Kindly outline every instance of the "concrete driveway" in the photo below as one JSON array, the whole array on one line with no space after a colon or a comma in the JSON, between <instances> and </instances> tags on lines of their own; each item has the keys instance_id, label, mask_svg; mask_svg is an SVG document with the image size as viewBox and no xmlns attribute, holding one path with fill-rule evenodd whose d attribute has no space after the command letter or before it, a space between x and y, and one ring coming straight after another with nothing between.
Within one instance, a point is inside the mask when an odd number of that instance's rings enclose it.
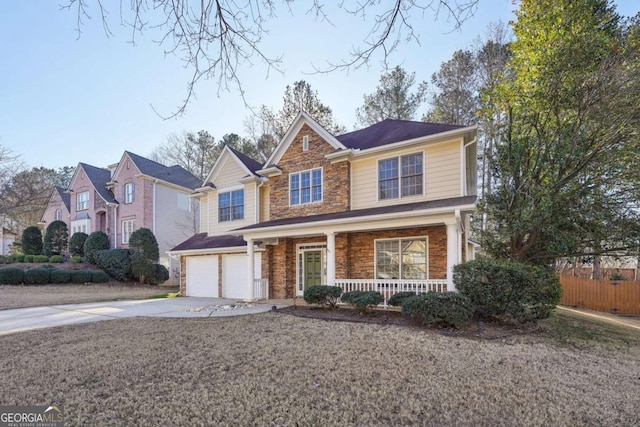
<instances>
[{"instance_id":1,"label":"concrete driveway","mask_svg":"<svg viewBox=\"0 0 640 427\"><path fill-rule=\"evenodd\" d=\"M187 297L183 298L135 300L61 305L4 310L0 310L0 335L35 329L65 325L139 316L146 317L178 317L183 318L233 316L266 312L271 310L272 305L251 303L247 305L237 304L238 300Z\"/></svg>"}]
</instances>

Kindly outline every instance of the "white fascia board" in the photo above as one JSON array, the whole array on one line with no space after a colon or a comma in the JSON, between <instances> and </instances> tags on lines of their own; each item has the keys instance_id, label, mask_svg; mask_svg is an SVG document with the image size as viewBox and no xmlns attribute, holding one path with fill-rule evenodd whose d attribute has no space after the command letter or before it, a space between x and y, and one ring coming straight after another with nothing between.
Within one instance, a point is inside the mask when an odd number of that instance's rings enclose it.
<instances>
[{"instance_id":1,"label":"white fascia board","mask_svg":"<svg viewBox=\"0 0 640 427\"><path fill-rule=\"evenodd\" d=\"M201 249L197 249L177 251L165 251L170 256L174 255L178 256L201 255L210 255L224 253L246 253L247 251L246 246L242 247L233 247L221 248ZM263 252L266 250L258 247L253 250L256 252Z\"/></svg>"},{"instance_id":2,"label":"white fascia board","mask_svg":"<svg viewBox=\"0 0 640 427\"><path fill-rule=\"evenodd\" d=\"M259 170L258 169L257 173L268 177L281 175L282 174L282 170L274 166L263 169Z\"/></svg>"},{"instance_id":3,"label":"white fascia board","mask_svg":"<svg viewBox=\"0 0 640 427\"><path fill-rule=\"evenodd\" d=\"M290 224L279 226L270 227L266 229L234 230L228 233L256 240L263 238L271 238L300 235L321 234L325 231L330 230L335 232L364 231L401 227L442 224L446 222L455 222L455 212L474 212L476 204L469 204L443 208L437 208L426 210L419 210L407 212L399 212L391 214L384 214L322 221L307 223Z\"/></svg>"},{"instance_id":4,"label":"white fascia board","mask_svg":"<svg viewBox=\"0 0 640 427\"><path fill-rule=\"evenodd\" d=\"M190 188L181 186L174 183L169 182L152 176L144 174L138 174L134 177L145 179L171 188L177 190L187 193L191 194L195 190Z\"/></svg>"}]
</instances>

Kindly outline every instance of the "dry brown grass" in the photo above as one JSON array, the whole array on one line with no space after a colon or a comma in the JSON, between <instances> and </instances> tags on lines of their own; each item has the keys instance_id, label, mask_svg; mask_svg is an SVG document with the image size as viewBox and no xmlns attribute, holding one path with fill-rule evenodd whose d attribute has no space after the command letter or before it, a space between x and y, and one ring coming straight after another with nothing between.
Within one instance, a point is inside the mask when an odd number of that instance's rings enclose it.
<instances>
[{"instance_id":1,"label":"dry brown grass","mask_svg":"<svg viewBox=\"0 0 640 427\"><path fill-rule=\"evenodd\" d=\"M37 285L0 285L0 309L5 309L52 305L106 301L125 299L144 299L160 293L173 292L177 291L178 287L162 287L147 285L131 284L112 281L107 283L95 284L65 284Z\"/></svg>"},{"instance_id":2,"label":"dry brown grass","mask_svg":"<svg viewBox=\"0 0 640 427\"><path fill-rule=\"evenodd\" d=\"M550 332L498 340L482 340L444 336L436 332L403 327L303 319L276 313L228 318L186 319L125 319L0 336L0 403L4 405L65 403L68 425L258 425L262 426L399 425L555 425L637 425L640 412L640 336L632 335L623 347L581 336L562 340ZM565 320L554 319L556 328Z\"/></svg>"}]
</instances>

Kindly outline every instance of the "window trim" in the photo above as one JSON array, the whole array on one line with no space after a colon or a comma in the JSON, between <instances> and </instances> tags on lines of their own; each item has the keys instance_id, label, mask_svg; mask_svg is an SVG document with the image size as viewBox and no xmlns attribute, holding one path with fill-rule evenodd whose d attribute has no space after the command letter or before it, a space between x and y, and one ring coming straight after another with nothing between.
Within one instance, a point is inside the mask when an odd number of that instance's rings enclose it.
<instances>
[{"instance_id":1,"label":"window trim","mask_svg":"<svg viewBox=\"0 0 640 427\"><path fill-rule=\"evenodd\" d=\"M218 223L238 221L243 221L245 218L246 196L244 187L240 188L233 188L227 189L223 191L218 192L217 206L218 216ZM229 210L229 220L222 220L221 215L220 196L224 195L228 193L230 199L228 208ZM243 201L242 205L233 205L233 192L239 192L242 192ZM242 206L242 218L234 218L234 207L238 207Z\"/></svg>"},{"instance_id":2,"label":"window trim","mask_svg":"<svg viewBox=\"0 0 640 427\"><path fill-rule=\"evenodd\" d=\"M288 191L289 207L296 207L309 205L314 204L322 203L324 200L324 172L323 167L316 167L318 168L307 169L295 172L289 173L288 180ZM309 171L310 175L310 202L302 202L302 174ZM320 170L320 199L315 201L313 199L313 171ZM292 203L292 188L291 184L292 180L291 177L294 175L298 175L299 179L298 180L299 202L295 204Z\"/></svg>"},{"instance_id":3,"label":"window trim","mask_svg":"<svg viewBox=\"0 0 640 427\"><path fill-rule=\"evenodd\" d=\"M416 197L421 197L425 195L426 184L425 179L426 179L425 166L425 150L419 150L421 151L412 152L389 157L378 158L376 162L376 200L378 201L395 200ZM422 193L406 196L402 196L402 158L420 154L422 158ZM391 160L392 159L397 159L398 165L398 174L397 178L398 184L398 197L380 198L380 180L379 176L380 172L380 161Z\"/></svg>"},{"instance_id":4,"label":"window trim","mask_svg":"<svg viewBox=\"0 0 640 427\"><path fill-rule=\"evenodd\" d=\"M133 182L129 182L124 184L124 204L130 204L134 203L135 199L135 185ZM129 187L132 189L131 193L127 192Z\"/></svg>"},{"instance_id":5,"label":"window trim","mask_svg":"<svg viewBox=\"0 0 640 427\"><path fill-rule=\"evenodd\" d=\"M84 191L76 194L76 211L85 211L89 209L89 200L90 194L89 196L89 191ZM80 209L80 203L79 203L81 195L86 195L86 199L83 203L87 206L82 209Z\"/></svg>"},{"instance_id":6,"label":"window trim","mask_svg":"<svg viewBox=\"0 0 640 427\"><path fill-rule=\"evenodd\" d=\"M135 218L131 218L129 219L125 219L121 221L121 240L122 244L129 244L129 242L131 235L135 229ZM131 229L128 234L127 237L128 237L125 241L125 223L131 223Z\"/></svg>"},{"instance_id":7,"label":"window trim","mask_svg":"<svg viewBox=\"0 0 640 427\"><path fill-rule=\"evenodd\" d=\"M61 209L56 209L54 215L54 220L58 221L62 220L62 213Z\"/></svg>"},{"instance_id":8,"label":"window trim","mask_svg":"<svg viewBox=\"0 0 640 427\"><path fill-rule=\"evenodd\" d=\"M389 238L374 239L374 279L379 280L385 280L383 279L378 279L378 242L389 241L394 241L398 242L399 252L401 258L402 240L423 240L426 244L425 248L426 248L426 275L425 279L408 279L403 277L402 268L403 263L399 259L399 279L388 279L391 280L429 280L430 273L429 246L429 235L425 235L421 236L412 236Z\"/></svg>"},{"instance_id":9,"label":"window trim","mask_svg":"<svg viewBox=\"0 0 640 427\"><path fill-rule=\"evenodd\" d=\"M309 139L308 135L304 135L302 139L302 150L304 151L308 151L309 149Z\"/></svg>"}]
</instances>

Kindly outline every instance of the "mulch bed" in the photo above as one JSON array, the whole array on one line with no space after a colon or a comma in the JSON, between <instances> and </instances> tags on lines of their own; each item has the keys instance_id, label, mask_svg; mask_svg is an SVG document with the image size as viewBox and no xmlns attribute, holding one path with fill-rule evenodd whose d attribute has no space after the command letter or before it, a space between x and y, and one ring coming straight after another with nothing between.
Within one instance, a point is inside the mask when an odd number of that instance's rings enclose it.
<instances>
[{"instance_id":1,"label":"mulch bed","mask_svg":"<svg viewBox=\"0 0 640 427\"><path fill-rule=\"evenodd\" d=\"M481 321L475 319L464 329L440 328L423 324L418 320L405 316L401 312L394 309L378 309L362 314L352 308L341 306L336 309L330 309L312 306L298 306L294 305L278 310L279 313L298 317L340 322L348 322L398 326L423 330L447 336L495 340L515 336L543 332L544 328L535 324L524 324L510 323L495 319Z\"/></svg>"}]
</instances>

